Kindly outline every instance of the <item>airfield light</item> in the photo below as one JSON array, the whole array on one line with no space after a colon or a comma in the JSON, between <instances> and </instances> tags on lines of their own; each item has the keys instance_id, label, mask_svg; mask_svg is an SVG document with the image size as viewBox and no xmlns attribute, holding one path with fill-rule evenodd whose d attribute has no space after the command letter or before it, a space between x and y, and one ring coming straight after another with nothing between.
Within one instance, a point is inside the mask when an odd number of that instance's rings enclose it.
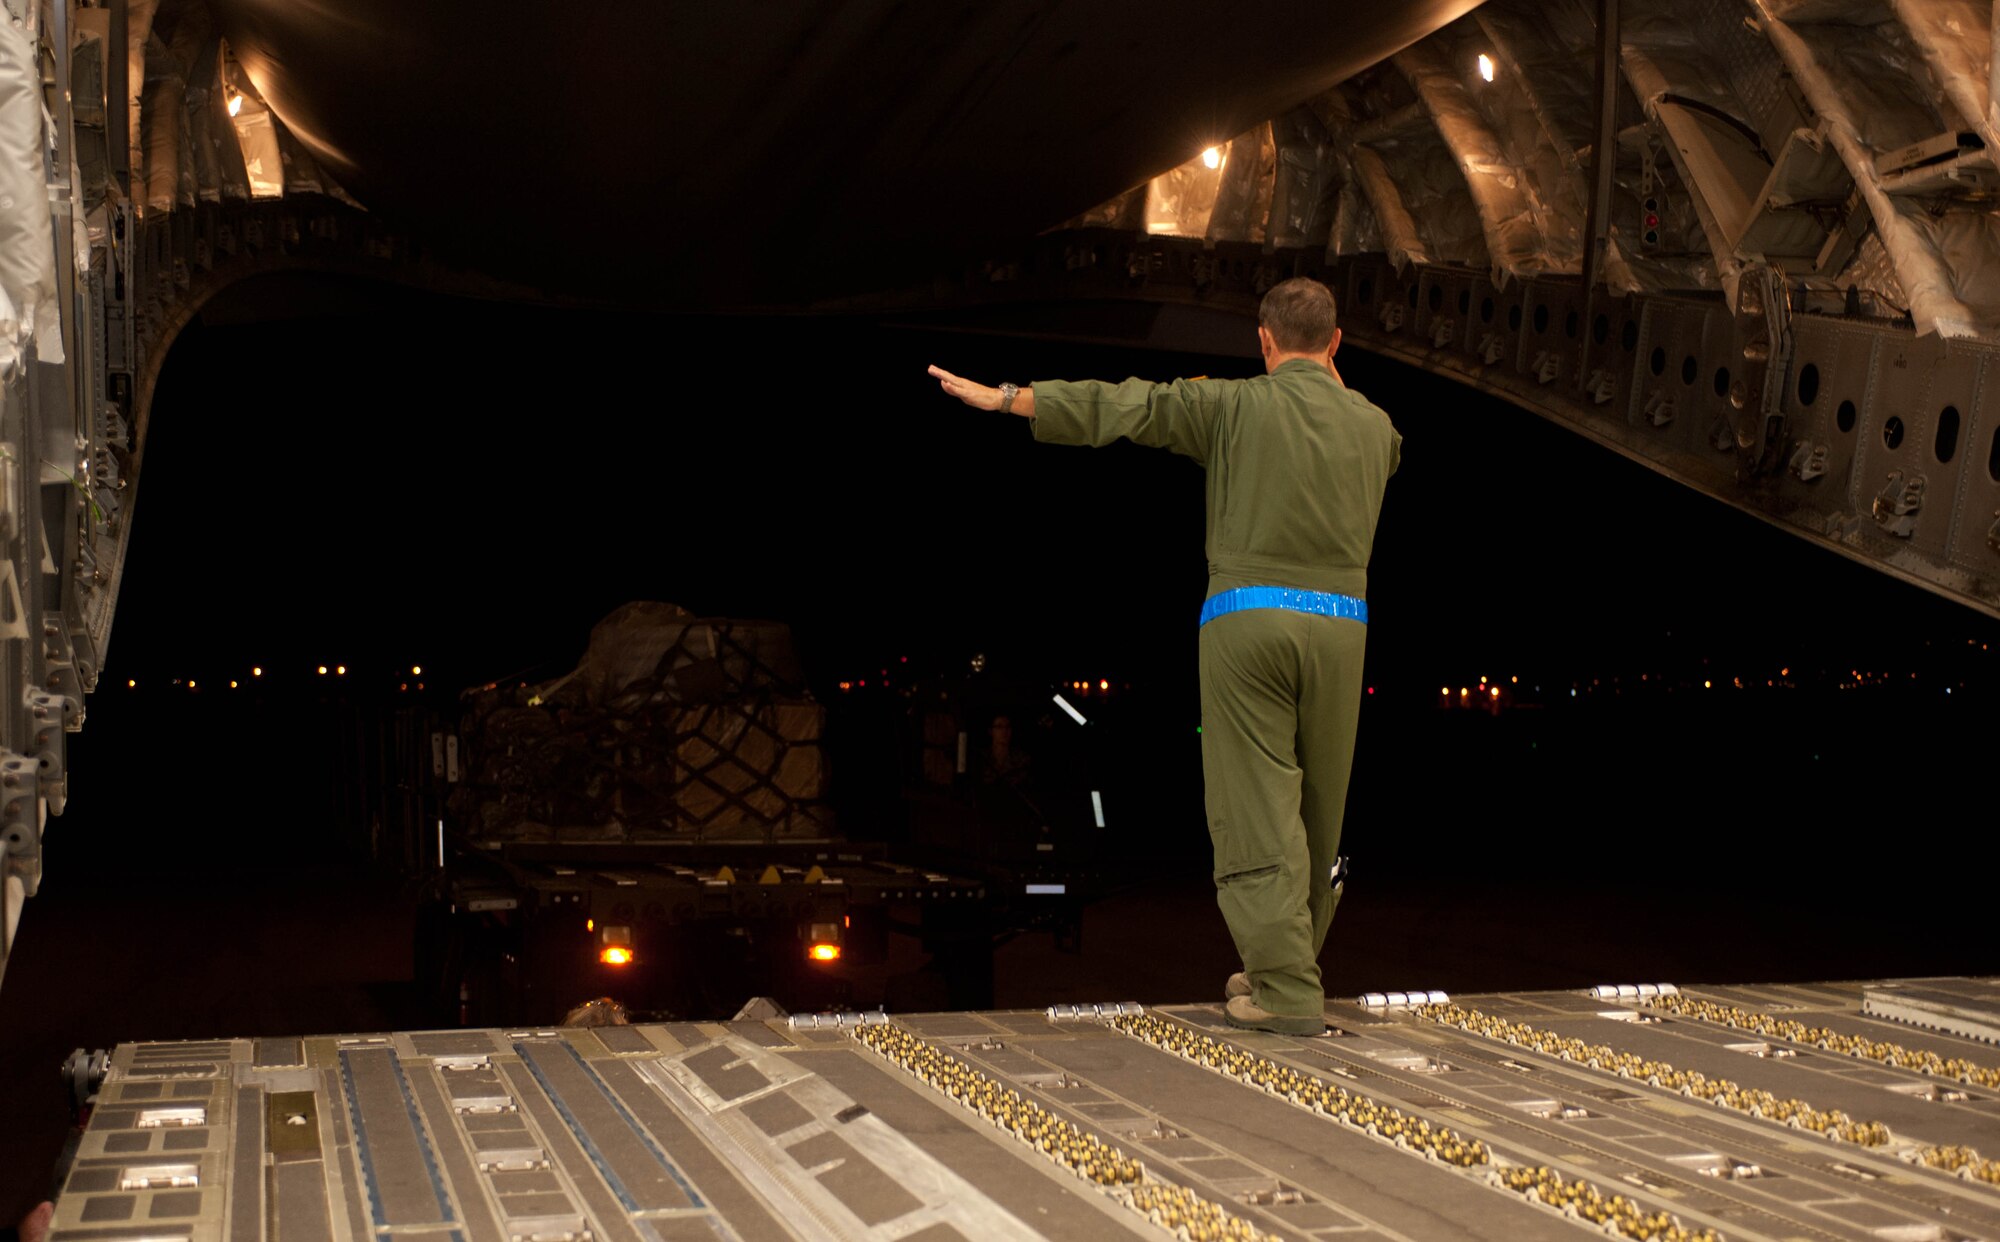
<instances>
[{"instance_id":1,"label":"airfield light","mask_svg":"<svg viewBox=\"0 0 2000 1242\"><path fill-rule=\"evenodd\" d=\"M237 680L232 679L229 684L231 689L239 688L238 687L239 684Z\"/></svg>"},{"instance_id":2,"label":"airfield light","mask_svg":"<svg viewBox=\"0 0 2000 1242\"><path fill-rule=\"evenodd\" d=\"M328 670L327 666L323 665L319 665L317 668L317 672L319 675L323 675L327 674Z\"/></svg>"},{"instance_id":3,"label":"airfield light","mask_svg":"<svg viewBox=\"0 0 2000 1242\"><path fill-rule=\"evenodd\" d=\"M411 669L412 675L422 675L422 670L421 666L413 665L412 670Z\"/></svg>"},{"instance_id":4,"label":"airfield light","mask_svg":"<svg viewBox=\"0 0 2000 1242\"><path fill-rule=\"evenodd\" d=\"M1500 695L1500 690L1497 686L1491 688L1490 693L1492 698L1497 699Z\"/></svg>"},{"instance_id":5,"label":"airfield light","mask_svg":"<svg viewBox=\"0 0 2000 1242\"><path fill-rule=\"evenodd\" d=\"M128 679L128 688L136 688L136 679Z\"/></svg>"},{"instance_id":6,"label":"airfield light","mask_svg":"<svg viewBox=\"0 0 2000 1242\"><path fill-rule=\"evenodd\" d=\"M1477 59L1477 66L1480 77L1487 82L1493 82L1495 75L1495 63L1488 54L1480 53Z\"/></svg>"},{"instance_id":7,"label":"airfield light","mask_svg":"<svg viewBox=\"0 0 2000 1242\"><path fill-rule=\"evenodd\" d=\"M1088 724L1086 718L1061 695L1053 696L1054 702L1076 722L1080 725Z\"/></svg>"},{"instance_id":8,"label":"airfield light","mask_svg":"<svg viewBox=\"0 0 2000 1242\"><path fill-rule=\"evenodd\" d=\"M1211 146L1203 151L1201 157L1204 166L1211 170L1217 170L1222 164L1222 154L1219 147Z\"/></svg>"},{"instance_id":9,"label":"airfield light","mask_svg":"<svg viewBox=\"0 0 2000 1242\"><path fill-rule=\"evenodd\" d=\"M263 674L263 669L259 666L254 666L251 671L252 677L261 677Z\"/></svg>"},{"instance_id":10,"label":"airfield light","mask_svg":"<svg viewBox=\"0 0 2000 1242\"><path fill-rule=\"evenodd\" d=\"M346 665L339 665L336 669L336 674L344 676L347 671Z\"/></svg>"},{"instance_id":11,"label":"airfield light","mask_svg":"<svg viewBox=\"0 0 2000 1242\"><path fill-rule=\"evenodd\" d=\"M600 950L599 959L602 964L614 966L622 966L629 965L633 959L633 952L629 947L620 945L609 945Z\"/></svg>"},{"instance_id":12,"label":"airfield light","mask_svg":"<svg viewBox=\"0 0 2000 1242\"><path fill-rule=\"evenodd\" d=\"M838 944L821 942L812 944L808 951L809 958L813 961L821 963L829 963L839 960L842 950Z\"/></svg>"}]
</instances>

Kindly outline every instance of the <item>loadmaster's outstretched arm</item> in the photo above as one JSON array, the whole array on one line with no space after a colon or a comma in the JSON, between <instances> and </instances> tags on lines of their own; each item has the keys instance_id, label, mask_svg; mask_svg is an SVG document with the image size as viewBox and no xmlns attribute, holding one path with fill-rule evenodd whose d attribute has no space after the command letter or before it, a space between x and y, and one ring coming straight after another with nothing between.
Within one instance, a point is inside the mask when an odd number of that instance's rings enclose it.
<instances>
[{"instance_id":1,"label":"loadmaster's outstretched arm","mask_svg":"<svg viewBox=\"0 0 2000 1242\"><path fill-rule=\"evenodd\" d=\"M938 379L944 392L976 409L994 411L1001 410L1003 399L1002 390L974 383L932 364L928 369L929 374ZM1023 387L1018 390L1008 412L1028 418L1035 417L1035 404L1033 388Z\"/></svg>"},{"instance_id":2,"label":"loadmaster's outstretched arm","mask_svg":"<svg viewBox=\"0 0 2000 1242\"><path fill-rule=\"evenodd\" d=\"M1206 464L1228 392L1238 381L1201 379L1154 383L1134 378L1121 382L1043 380L1039 408L1035 388L1017 388L1010 405L1005 389L986 388L932 365L928 372L939 380L944 391L971 407L984 410L1006 410L1029 418L1036 441L1079 446L1103 446L1122 438L1144 446L1164 448Z\"/></svg>"}]
</instances>

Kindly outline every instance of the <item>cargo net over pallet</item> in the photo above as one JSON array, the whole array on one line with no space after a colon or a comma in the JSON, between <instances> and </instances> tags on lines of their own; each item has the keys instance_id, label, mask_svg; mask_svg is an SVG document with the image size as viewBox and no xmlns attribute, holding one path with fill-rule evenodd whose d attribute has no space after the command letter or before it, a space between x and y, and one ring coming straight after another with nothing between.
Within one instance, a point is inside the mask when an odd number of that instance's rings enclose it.
<instances>
[{"instance_id":1,"label":"cargo net over pallet","mask_svg":"<svg viewBox=\"0 0 2000 1242\"><path fill-rule=\"evenodd\" d=\"M672 604L640 602L624 605L595 626L581 664L566 676L541 684L484 687L470 693L461 728L467 775L448 803L464 833L477 840L505 844L800 840L833 835L832 817L824 802L828 769L822 744L824 711L803 687L787 626L767 621L700 618Z\"/></svg>"}]
</instances>

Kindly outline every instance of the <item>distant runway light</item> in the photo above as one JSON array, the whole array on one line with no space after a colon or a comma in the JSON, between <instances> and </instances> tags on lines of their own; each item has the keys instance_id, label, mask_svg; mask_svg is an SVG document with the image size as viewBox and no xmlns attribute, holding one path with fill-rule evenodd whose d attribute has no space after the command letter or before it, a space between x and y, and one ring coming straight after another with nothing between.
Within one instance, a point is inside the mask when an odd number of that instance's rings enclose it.
<instances>
[{"instance_id":1,"label":"distant runway light","mask_svg":"<svg viewBox=\"0 0 2000 1242\"><path fill-rule=\"evenodd\" d=\"M1477 59L1478 72L1483 80L1490 83L1494 80L1495 72L1495 66L1491 57L1484 53L1480 53Z\"/></svg>"},{"instance_id":2,"label":"distant runway light","mask_svg":"<svg viewBox=\"0 0 2000 1242\"><path fill-rule=\"evenodd\" d=\"M328 670L327 666L321 665L317 666L318 675L323 675L327 674Z\"/></svg>"},{"instance_id":3,"label":"distant runway light","mask_svg":"<svg viewBox=\"0 0 2000 1242\"><path fill-rule=\"evenodd\" d=\"M422 670L421 666L412 665L412 675L422 675Z\"/></svg>"},{"instance_id":4,"label":"distant runway light","mask_svg":"<svg viewBox=\"0 0 2000 1242\"><path fill-rule=\"evenodd\" d=\"M345 675L347 670L345 665L341 665L336 667L336 675Z\"/></svg>"},{"instance_id":5,"label":"distant runway light","mask_svg":"<svg viewBox=\"0 0 2000 1242\"><path fill-rule=\"evenodd\" d=\"M259 666L255 666L251 671L252 677L261 677L263 674L263 669Z\"/></svg>"},{"instance_id":6,"label":"distant runway light","mask_svg":"<svg viewBox=\"0 0 2000 1242\"><path fill-rule=\"evenodd\" d=\"M1219 169L1222 161L1222 154L1219 148L1211 146L1203 151L1201 157L1204 166L1211 170Z\"/></svg>"}]
</instances>

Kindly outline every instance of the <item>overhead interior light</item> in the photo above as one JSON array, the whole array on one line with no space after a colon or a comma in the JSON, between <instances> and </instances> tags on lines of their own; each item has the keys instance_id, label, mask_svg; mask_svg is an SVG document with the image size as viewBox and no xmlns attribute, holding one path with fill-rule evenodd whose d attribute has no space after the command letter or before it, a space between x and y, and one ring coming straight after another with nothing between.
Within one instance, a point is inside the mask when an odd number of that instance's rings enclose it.
<instances>
[{"instance_id":1,"label":"overhead interior light","mask_svg":"<svg viewBox=\"0 0 2000 1242\"><path fill-rule=\"evenodd\" d=\"M1480 77L1487 82L1493 82L1495 75L1495 63L1488 54L1480 53L1477 59L1477 66Z\"/></svg>"},{"instance_id":2,"label":"overhead interior light","mask_svg":"<svg viewBox=\"0 0 2000 1242\"><path fill-rule=\"evenodd\" d=\"M1212 171L1220 168L1222 161L1222 153L1219 147L1211 146L1203 151L1201 157L1204 166Z\"/></svg>"}]
</instances>

